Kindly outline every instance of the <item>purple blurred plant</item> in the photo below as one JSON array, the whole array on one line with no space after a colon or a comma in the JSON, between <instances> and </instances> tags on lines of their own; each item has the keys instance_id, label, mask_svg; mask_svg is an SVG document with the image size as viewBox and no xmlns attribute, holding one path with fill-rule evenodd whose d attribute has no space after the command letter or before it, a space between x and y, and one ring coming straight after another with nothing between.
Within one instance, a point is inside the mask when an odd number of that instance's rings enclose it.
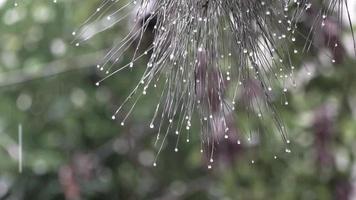
<instances>
[{"instance_id":1,"label":"purple blurred plant","mask_svg":"<svg viewBox=\"0 0 356 200\"><path fill-rule=\"evenodd\" d=\"M319 107L314 113L313 131L314 135L314 143L313 147L315 148L317 171L321 177L330 176L328 172L331 168L335 172L334 176L329 177L330 184L334 189L334 199L341 200L345 200L350 199L353 190L351 181L349 176L341 176L338 171L336 165L336 161L335 150L333 146L333 142L336 135L335 136L336 128L335 130L337 110L335 106L331 103L326 103Z\"/></svg>"}]
</instances>

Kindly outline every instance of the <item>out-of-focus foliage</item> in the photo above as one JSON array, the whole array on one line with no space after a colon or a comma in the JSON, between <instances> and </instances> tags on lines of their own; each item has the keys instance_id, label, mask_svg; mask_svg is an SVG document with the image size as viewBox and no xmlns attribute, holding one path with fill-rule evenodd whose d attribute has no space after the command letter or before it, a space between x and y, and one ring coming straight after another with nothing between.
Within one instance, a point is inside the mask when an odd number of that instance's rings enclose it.
<instances>
[{"instance_id":1,"label":"out-of-focus foliage","mask_svg":"<svg viewBox=\"0 0 356 200\"><path fill-rule=\"evenodd\" d=\"M356 115L356 62L346 55L343 63L336 65L324 61L323 53L313 52L307 57L299 58L301 66L296 66L298 86L288 94L289 106L278 106L278 111L285 121L292 139L292 153L286 154L278 135L263 135L260 144L247 146L236 152L226 152L210 171L200 152L199 128L195 127L191 132L194 136L189 144L182 143L179 152L174 152L174 138L169 138L156 168L151 167L155 152L154 144L155 130L149 129L148 124L158 97L153 95L141 99L125 127L110 119L112 112L128 94L144 69L123 72L98 87L93 84L102 76L96 72L95 65L112 43L122 37L126 31L125 23L99 35L77 48L70 44L72 30L95 10L99 1L91 0L84 1L60 0L56 3L46 0L19 0L16 8L13 1L0 0L0 187L0 199L34 199L39 200L60 199L228 199L342 199L355 198L355 189ZM18 172L18 124L23 125L23 173ZM349 33L345 31L344 42L349 45ZM302 65L313 73L307 77Z\"/></svg>"}]
</instances>

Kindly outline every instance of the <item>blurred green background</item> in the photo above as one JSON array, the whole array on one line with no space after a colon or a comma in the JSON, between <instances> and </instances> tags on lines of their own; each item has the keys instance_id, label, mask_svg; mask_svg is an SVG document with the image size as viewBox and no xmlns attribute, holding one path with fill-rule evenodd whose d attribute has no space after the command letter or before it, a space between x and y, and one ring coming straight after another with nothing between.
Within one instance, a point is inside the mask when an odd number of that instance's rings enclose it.
<instances>
[{"instance_id":1,"label":"blurred green background","mask_svg":"<svg viewBox=\"0 0 356 200\"><path fill-rule=\"evenodd\" d=\"M152 167L156 149L153 144L156 132L148 127L157 99L154 95L143 98L138 105L124 127L120 126L120 122L111 120L112 113L128 94L140 76L142 69L123 72L96 88L95 83L102 75L97 72L95 67L113 42L123 37L128 24L122 23L99 35L77 48L70 44L73 30L94 11L100 2L96 0L58 0L57 4L47 0L18 0L16 8L13 0L0 0L0 199L13 200L19 199L34 200L65 199L69 200L90 199L121 199L125 200L144 199L252 199L323 199L356 199L356 158L356 63L352 58L354 54L350 48L350 34L347 28L339 37L346 44L341 64L333 65L324 59L322 50L311 51L297 67L296 78L300 84L288 94L289 106L277 109L285 121L292 141L290 154L283 153L283 144L262 143L256 146L245 146L239 150L225 151L212 170L208 170L200 152L199 127L192 130L192 141L188 144L181 144L179 152L175 153L173 143L166 144L156 167ZM18 167L18 124L23 126L23 169L20 174ZM307 65L313 75L306 78L302 65ZM279 140L278 135L270 135L268 140ZM274 159L275 149L279 149L278 159ZM351 10L355 10L355 4L351 4ZM127 61L130 57L124 57L123 62ZM252 166L251 159L256 162Z\"/></svg>"}]
</instances>

